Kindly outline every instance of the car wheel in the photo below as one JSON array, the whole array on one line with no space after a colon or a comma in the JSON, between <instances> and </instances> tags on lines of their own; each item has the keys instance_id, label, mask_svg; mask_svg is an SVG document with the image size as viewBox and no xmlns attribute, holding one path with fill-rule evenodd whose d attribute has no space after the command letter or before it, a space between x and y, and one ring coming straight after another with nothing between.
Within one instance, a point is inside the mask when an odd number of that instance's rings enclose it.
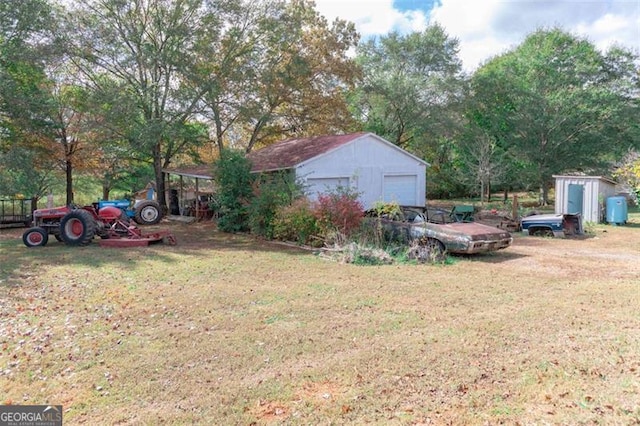
<instances>
[{"instance_id":1,"label":"car wheel","mask_svg":"<svg viewBox=\"0 0 640 426\"><path fill-rule=\"evenodd\" d=\"M543 229L538 229L535 231L534 231L532 235L534 236L543 237L554 237L554 234L552 230L547 228Z\"/></svg>"},{"instance_id":2,"label":"car wheel","mask_svg":"<svg viewBox=\"0 0 640 426\"><path fill-rule=\"evenodd\" d=\"M424 263L431 263L442 262L446 257L446 252L445 247L441 241L433 238L424 237L417 240L417 244L414 243L411 248L409 254L409 258L417 260Z\"/></svg>"}]
</instances>

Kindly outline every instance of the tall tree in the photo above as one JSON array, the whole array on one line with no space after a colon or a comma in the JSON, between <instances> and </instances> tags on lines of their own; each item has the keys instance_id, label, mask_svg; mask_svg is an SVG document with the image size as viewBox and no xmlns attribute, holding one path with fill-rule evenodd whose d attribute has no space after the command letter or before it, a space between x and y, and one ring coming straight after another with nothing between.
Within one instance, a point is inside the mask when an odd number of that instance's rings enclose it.
<instances>
[{"instance_id":1,"label":"tall tree","mask_svg":"<svg viewBox=\"0 0 640 426\"><path fill-rule=\"evenodd\" d=\"M126 138L136 151L147 157L153 165L159 203L166 205L165 184L162 170L169 165L173 157L195 141L190 137L186 138L188 123L196 112L196 108L206 89L191 86L186 76L191 74L198 60L203 60L202 55L197 55L196 47L206 45L210 39L215 38L222 24L217 17L217 8L229 7L232 2L224 2L196 0L135 0L131 1L111 0L93 0L77 4L73 14L76 19L70 22L68 42L72 49L74 61L94 90L99 91L113 90L113 85L104 86L105 77L118 82L123 102L134 107L130 115L130 123L126 130Z\"/></svg>"},{"instance_id":2,"label":"tall tree","mask_svg":"<svg viewBox=\"0 0 640 426\"><path fill-rule=\"evenodd\" d=\"M33 192L29 195L37 197L46 189L42 186L51 182L51 171L56 170L62 127L60 114L54 91L55 83L48 75L48 64L55 59L57 53L54 28L56 19L52 9L46 1L38 0L27 0L23 2L0 2L0 153L4 151L5 168L4 177L14 185L22 185L13 189L20 192ZM29 159L30 164L25 164L24 159ZM25 166L30 170L22 170Z\"/></svg>"},{"instance_id":3,"label":"tall tree","mask_svg":"<svg viewBox=\"0 0 640 426\"><path fill-rule=\"evenodd\" d=\"M633 79L632 54L617 48L608 55L601 54L590 42L557 29L535 31L517 48L492 60L477 71L473 78L477 83L484 82L491 85L491 91L485 90L483 120L488 131L518 158L524 166L522 178L526 178L540 189L540 199L543 204L548 203L548 190L552 184L552 175L572 171L603 172L609 164L612 154L621 153L640 142L629 129L628 118L636 114L638 105L628 88L628 81Z\"/></svg>"},{"instance_id":4,"label":"tall tree","mask_svg":"<svg viewBox=\"0 0 640 426\"><path fill-rule=\"evenodd\" d=\"M461 129L459 106L464 81L458 56L458 40L449 37L441 26L432 23L424 32L405 35L394 33L361 44L358 48L357 60L363 69L363 80L352 96L352 105L357 117L364 122L365 128L382 136L431 163L430 181L439 180L442 187L435 192L446 191L445 187L455 185L450 166L452 152L450 148L453 140Z\"/></svg>"},{"instance_id":5,"label":"tall tree","mask_svg":"<svg viewBox=\"0 0 640 426\"><path fill-rule=\"evenodd\" d=\"M205 115L211 120L215 144L219 153L228 145L242 147L248 152L256 145L268 143L284 136L343 131L353 126L343 93L352 86L357 75L357 68L347 52L356 45L358 37L352 24L338 19L330 25L314 8L314 3L307 0L242 1L236 9L229 9L225 18L230 25L220 36L219 43L212 46L211 57L219 60L204 63L200 75L205 75L201 84L210 87L205 96Z\"/></svg>"},{"instance_id":6,"label":"tall tree","mask_svg":"<svg viewBox=\"0 0 640 426\"><path fill-rule=\"evenodd\" d=\"M0 170L0 195L13 196L16 194L22 194L35 200L43 197L55 185L59 184L59 179L55 172L56 171L47 161L43 161L46 157L42 156L36 151L20 145L15 144L6 150L0 152L0 162L3 166Z\"/></svg>"},{"instance_id":7,"label":"tall tree","mask_svg":"<svg viewBox=\"0 0 640 426\"><path fill-rule=\"evenodd\" d=\"M6 114L14 143L44 158L37 163L49 164L45 168L54 168L63 172L66 179L66 204L73 203L73 174L74 166L82 166L82 138L88 130L85 125L85 116L78 108L78 96L82 93L73 83L64 80L69 76L65 71L55 71L52 65L43 70L37 65L26 63L17 63L7 68L5 75L10 76L13 88L4 94L3 98L9 101L11 105ZM50 56L49 64L57 62Z\"/></svg>"}]
</instances>

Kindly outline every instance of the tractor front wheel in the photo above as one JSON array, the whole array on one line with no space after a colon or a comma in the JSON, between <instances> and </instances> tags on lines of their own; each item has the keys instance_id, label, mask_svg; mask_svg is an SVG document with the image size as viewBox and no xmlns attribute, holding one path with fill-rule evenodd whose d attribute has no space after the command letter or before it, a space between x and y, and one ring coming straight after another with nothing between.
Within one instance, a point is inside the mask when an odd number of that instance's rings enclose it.
<instances>
[{"instance_id":1,"label":"tractor front wheel","mask_svg":"<svg viewBox=\"0 0 640 426\"><path fill-rule=\"evenodd\" d=\"M158 223L162 218L162 211L160 206L157 202L153 201L144 201L133 208L135 208L134 221L141 225L153 225Z\"/></svg>"},{"instance_id":2,"label":"tractor front wheel","mask_svg":"<svg viewBox=\"0 0 640 426\"><path fill-rule=\"evenodd\" d=\"M60 224L60 234L64 242L68 245L81 246L89 244L95 236L96 230L96 224L92 215L85 210L79 209L72 211L63 217Z\"/></svg>"},{"instance_id":3,"label":"tractor front wheel","mask_svg":"<svg viewBox=\"0 0 640 426\"><path fill-rule=\"evenodd\" d=\"M23 242L28 248L34 247L38 247L45 246L48 241L48 232L44 228L40 227L34 227L25 231L22 236Z\"/></svg>"}]
</instances>

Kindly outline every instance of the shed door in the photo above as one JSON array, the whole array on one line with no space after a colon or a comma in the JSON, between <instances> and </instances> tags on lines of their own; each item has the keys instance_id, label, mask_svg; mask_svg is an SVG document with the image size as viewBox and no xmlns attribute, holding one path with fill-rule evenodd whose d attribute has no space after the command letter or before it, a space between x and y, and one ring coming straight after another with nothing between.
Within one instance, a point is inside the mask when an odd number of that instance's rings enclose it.
<instances>
[{"instance_id":1,"label":"shed door","mask_svg":"<svg viewBox=\"0 0 640 426\"><path fill-rule=\"evenodd\" d=\"M306 182L306 191L311 198L315 199L319 193L325 193L335 191L339 187L349 187L350 182L348 177L334 177L330 178L308 178Z\"/></svg>"},{"instance_id":2,"label":"shed door","mask_svg":"<svg viewBox=\"0 0 640 426\"><path fill-rule=\"evenodd\" d=\"M416 175L392 175L384 177L384 194L383 198L385 202L395 202L401 205L412 206L422 205L424 203L418 203L416 199L417 177Z\"/></svg>"},{"instance_id":3,"label":"shed door","mask_svg":"<svg viewBox=\"0 0 640 426\"><path fill-rule=\"evenodd\" d=\"M583 214L583 203L584 189L584 185L576 184L568 184L568 193L567 212L565 213L572 214Z\"/></svg>"}]
</instances>

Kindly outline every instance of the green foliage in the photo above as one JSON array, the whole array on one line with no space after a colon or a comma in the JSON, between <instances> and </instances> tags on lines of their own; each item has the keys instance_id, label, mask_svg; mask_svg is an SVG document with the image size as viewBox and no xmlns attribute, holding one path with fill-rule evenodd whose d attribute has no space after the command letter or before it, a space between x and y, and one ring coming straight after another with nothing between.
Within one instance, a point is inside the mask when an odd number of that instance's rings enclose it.
<instances>
[{"instance_id":1,"label":"green foliage","mask_svg":"<svg viewBox=\"0 0 640 426\"><path fill-rule=\"evenodd\" d=\"M629 193L634 204L638 205L638 198L640 195L640 154L636 151L630 151L616 166L612 175Z\"/></svg>"},{"instance_id":2,"label":"green foliage","mask_svg":"<svg viewBox=\"0 0 640 426\"><path fill-rule=\"evenodd\" d=\"M635 56L629 52L614 51L607 55L601 54L592 43L557 29L535 31L518 47L490 61L475 73L472 83L474 90L470 113L474 125L479 127L487 142L495 144L497 154L507 153L513 165L518 164L507 177L517 179L540 189L542 204L548 203L548 191L553 181L552 175L576 171L605 174L612 157L621 154L631 145L638 145L640 140L629 117L638 115L638 104L629 89L638 79L637 69L629 66L629 60ZM495 158L491 164L499 165Z\"/></svg>"},{"instance_id":3,"label":"green foliage","mask_svg":"<svg viewBox=\"0 0 640 426\"><path fill-rule=\"evenodd\" d=\"M277 172L264 175L256 182L253 197L248 207L248 223L250 231L254 234L262 236L271 239L275 236L274 221L277 213L281 207L290 205L292 201L302 195L302 186L295 181L295 174L287 172Z\"/></svg>"},{"instance_id":4,"label":"green foliage","mask_svg":"<svg viewBox=\"0 0 640 426\"><path fill-rule=\"evenodd\" d=\"M305 197L301 197L293 201L290 205L281 205L277 210L273 222L273 238L285 241L293 241L299 244L311 245L315 246L322 242L318 237L320 232L314 212L312 203Z\"/></svg>"},{"instance_id":5,"label":"green foliage","mask_svg":"<svg viewBox=\"0 0 640 426\"><path fill-rule=\"evenodd\" d=\"M220 205L220 216L217 227L226 232L241 232L249 230L249 207L254 197L253 190L254 178L251 174L251 164L242 151L234 150L224 150L220 158L214 163L213 175L218 185L218 201Z\"/></svg>"},{"instance_id":6,"label":"green foliage","mask_svg":"<svg viewBox=\"0 0 640 426\"><path fill-rule=\"evenodd\" d=\"M397 216L401 214L401 209L398 203L394 202L385 202L379 201L374 204L371 210L374 212L377 217L387 216L392 218Z\"/></svg>"},{"instance_id":7,"label":"green foliage","mask_svg":"<svg viewBox=\"0 0 640 426\"><path fill-rule=\"evenodd\" d=\"M27 197L32 198L41 198L56 185L62 185L62 177L53 168L41 168L36 166L38 162L35 153L31 150L18 146L14 146L4 153L0 152L0 162L3 166L0 169L0 194L7 196L12 196L15 194L22 194Z\"/></svg>"},{"instance_id":8,"label":"green foliage","mask_svg":"<svg viewBox=\"0 0 640 426\"><path fill-rule=\"evenodd\" d=\"M289 1L281 0L268 0L256 2L210 2L226 5L215 15L219 20L214 27L218 32L203 47L202 56L209 59L198 66L197 72L194 76L195 84L205 89L203 98L204 114L214 125L213 134L214 142L220 150L230 142L229 135L240 134L244 136L242 142L249 153L253 148L286 136L305 134L323 134L348 127L351 123L343 93L344 88L353 86L358 71L348 51L357 45L358 35L353 24L337 19L330 23L316 10L314 2L307 0Z\"/></svg>"},{"instance_id":9,"label":"green foliage","mask_svg":"<svg viewBox=\"0 0 640 426\"><path fill-rule=\"evenodd\" d=\"M449 37L440 25L430 25L423 32L404 35L393 33L362 43L358 49L357 60L363 70L363 81L350 97L353 112L355 116L363 121L365 129L373 132L429 162L429 193L435 196L458 191L462 186L456 184L452 167L453 143L461 128L460 101L464 80L461 73L461 63L458 57L458 40Z\"/></svg>"},{"instance_id":10,"label":"green foliage","mask_svg":"<svg viewBox=\"0 0 640 426\"><path fill-rule=\"evenodd\" d=\"M598 224L594 222L588 221L584 223L583 228L583 232L587 235L591 236L595 236L596 235L596 231L598 228Z\"/></svg>"}]
</instances>

